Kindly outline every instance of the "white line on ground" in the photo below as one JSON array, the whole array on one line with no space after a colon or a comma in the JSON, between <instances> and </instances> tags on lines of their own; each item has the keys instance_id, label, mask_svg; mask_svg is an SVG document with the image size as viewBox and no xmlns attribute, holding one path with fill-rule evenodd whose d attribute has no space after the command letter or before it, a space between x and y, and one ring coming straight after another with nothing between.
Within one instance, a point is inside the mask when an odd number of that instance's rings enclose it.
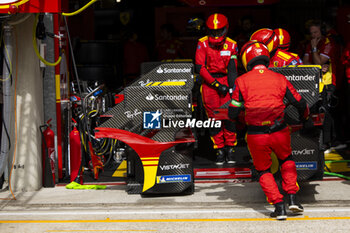
<instances>
[{"instance_id":1,"label":"white line on ground","mask_svg":"<svg viewBox=\"0 0 350 233\"><path fill-rule=\"evenodd\" d=\"M116 211L93 211L95 212L87 211L47 211L43 210L33 211L1 211L0 216L28 216L33 215L31 216L48 215L135 215L135 214L139 215L160 214L202 214L225 213L268 213L274 210L271 207L271 210L255 210L251 209L229 210L164 210L156 211L152 210L148 211L124 211L120 210ZM328 212L326 213L335 212L350 212L350 208L320 208L318 209L306 209L303 213L317 213Z\"/></svg>"}]
</instances>

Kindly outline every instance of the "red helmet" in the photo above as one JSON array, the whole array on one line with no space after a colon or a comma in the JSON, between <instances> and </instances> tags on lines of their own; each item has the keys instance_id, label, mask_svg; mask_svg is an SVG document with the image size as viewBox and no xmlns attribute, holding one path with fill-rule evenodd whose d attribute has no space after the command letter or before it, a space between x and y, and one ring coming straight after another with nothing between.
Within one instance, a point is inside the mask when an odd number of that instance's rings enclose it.
<instances>
[{"instance_id":1,"label":"red helmet","mask_svg":"<svg viewBox=\"0 0 350 233\"><path fill-rule=\"evenodd\" d=\"M265 44L270 52L275 50L279 44L278 38L274 31L272 29L264 28L258 30L252 34L250 40L256 40Z\"/></svg>"},{"instance_id":2,"label":"red helmet","mask_svg":"<svg viewBox=\"0 0 350 233\"><path fill-rule=\"evenodd\" d=\"M225 40L228 29L229 24L228 23L227 17L222 14L215 13L215 14L210 15L206 23L208 30L209 38L209 42L210 44L215 46L219 46L223 45Z\"/></svg>"},{"instance_id":3,"label":"red helmet","mask_svg":"<svg viewBox=\"0 0 350 233\"><path fill-rule=\"evenodd\" d=\"M245 44L243 46L240 53L242 63L246 70L249 71L257 64L262 64L266 66L270 65L269 64L269 52L267 46L261 42L256 41L252 40L254 41L249 41ZM259 63L256 62L259 61Z\"/></svg>"},{"instance_id":4,"label":"red helmet","mask_svg":"<svg viewBox=\"0 0 350 233\"><path fill-rule=\"evenodd\" d=\"M277 36L279 40L279 43L278 48L282 49L283 50L288 50L290 45L291 39L289 33L285 30L281 28L278 28L274 30L274 31Z\"/></svg>"}]
</instances>

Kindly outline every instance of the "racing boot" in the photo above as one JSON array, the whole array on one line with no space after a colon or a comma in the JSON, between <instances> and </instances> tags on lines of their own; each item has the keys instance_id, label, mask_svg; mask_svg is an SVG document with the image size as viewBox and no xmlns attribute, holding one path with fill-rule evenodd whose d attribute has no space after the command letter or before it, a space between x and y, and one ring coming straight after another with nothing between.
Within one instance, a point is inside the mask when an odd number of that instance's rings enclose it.
<instances>
[{"instance_id":1,"label":"racing boot","mask_svg":"<svg viewBox=\"0 0 350 233\"><path fill-rule=\"evenodd\" d=\"M289 201L288 205L289 203L289 210L290 210L294 213L300 213L304 211L304 210L302 206L297 200L296 194L288 194Z\"/></svg>"},{"instance_id":2,"label":"racing boot","mask_svg":"<svg viewBox=\"0 0 350 233\"><path fill-rule=\"evenodd\" d=\"M223 165L225 162L225 153L223 148L219 148L221 149L216 149L216 158L217 156L215 164L218 165Z\"/></svg>"},{"instance_id":3,"label":"racing boot","mask_svg":"<svg viewBox=\"0 0 350 233\"><path fill-rule=\"evenodd\" d=\"M279 202L275 204L274 203L275 208L274 213L273 211L270 215L270 217L276 218L278 220L286 220L287 218L287 213L286 211L284 202L282 201L283 202Z\"/></svg>"},{"instance_id":4,"label":"racing boot","mask_svg":"<svg viewBox=\"0 0 350 233\"><path fill-rule=\"evenodd\" d=\"M230 164L236 164L236 159L237 161L236 154L234 148L235 147L230 146L228 147L227 148L227 163Z\"/></svg>"}]
</instances>

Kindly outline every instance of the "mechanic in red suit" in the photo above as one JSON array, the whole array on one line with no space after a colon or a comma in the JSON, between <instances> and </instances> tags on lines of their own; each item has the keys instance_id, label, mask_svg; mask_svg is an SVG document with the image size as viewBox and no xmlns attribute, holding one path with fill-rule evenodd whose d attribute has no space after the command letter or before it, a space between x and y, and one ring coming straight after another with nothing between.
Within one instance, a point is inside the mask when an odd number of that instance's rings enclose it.
<instances>
[{"instance_id":1,"label":"mechanic in red suit","mask_svg":"<svg viewBox=\"0 0 350 233\"><path fill-rule=\"evenodd\" d=\"M273 175L269 170L272 164L271 153L274 152L279 160L282 179L282 187L289 199L289 209L295 212L303 212L303 207L296 201L296 194L298 190L296 166L292 158L291 140L290 131L283 119L285 106L283 102L283 98L287 98L290 103L297 108L302 122L309 125L313 122L308 120L309 110L306 102L296 91L284 75L270 71L267 67L269 63L269 54L268 49L263 43L255 41L250 41L244 45L240 53L242 59L242 63L248 72L236 79L231 101L228 112L230 119L236 119L243 106L245 109L245 118L248 128L246 141L253 160L254 165L259 174L259 182L266 196L269 203L274 204L275 210L271 215L279 220L283 220L287 218L283 197L278 188Z\"/></svg>"},{"instance_id":2,"label":"mechanic in red suit","mask_svg":"<svg viewBox=\"0 0 350 233\"><path fill-rule=\"evenodd\" d=\"M290 37L289 33L285 30L280 28L274 30L265 28L263 28L253 33L250 40L256 40L263 43L268 47L270 54L270 62L269 67L282 67L290 65L301 65L302 61L297 54L292 53L288 51L290 44Z\"/></svg>"},{"instance_id":3,"label":"mechanic in red suit","mask_svg":"<svg viewBox=\"0 0 350 233\"><path fill-rule=\"evenodd\" d=\"M307 46L305 54L303 60L306 65L313 64L322 66L322 81L320 82L319 89L321 96L321 104L320 111L323 111L325 114L323 125L322 149L326 150L330 148L335 138L335 131L336 123L339 123L334 121L334 115L332 116L333 112L331 110L331 101L334 96L334 92L336 88L336 62L338 58L336 57L337 51L336 53L337 48L334 40L326 35L326 30L323 23L317 20L313 20L309 26L309 30L312 38Z\"/></svg>"},{"instance_id":4,"label":"mechanic in red suit","mask_svg":"<svg viewBox=\"0 0 350 233\"><path fill-rule=\"evenodd\" d=\"M209 16L206 23L208 30L208 36L199 39L196 52L195 61L195 67L196 71L203 79L201 90L204 107L209 118L214 118L214 114L213 111L229 101L234 83L237 76L237 59L238 49L235 41L227 37L226 36L229 25L226 16L217 13ZM211 138L216 150L216 165L222 165L226 161L232 164L236 164L236 159L234 147L237 144L236 139L236 131L235 122L228 120L222 121L222 127L218 129L210 129Z\"/></svg>"},{"instance_id":5,"label":"mechanic in red suit","mask_svg":"<svg viewBox=\"0 0 350 233\"><path fill-rule=\"evenodd\" d=\"M347 106L350 106L350 42L348 42L345 48L341 57L342 64L345 65L345 76L347 79L346 96L346 100ZM348 121L347 120L346 130L347 134L347 138L350 139L350 122ZM347 107L346 111L347 119L350 119L350 107Z\"/></svg>"}]
</instances>

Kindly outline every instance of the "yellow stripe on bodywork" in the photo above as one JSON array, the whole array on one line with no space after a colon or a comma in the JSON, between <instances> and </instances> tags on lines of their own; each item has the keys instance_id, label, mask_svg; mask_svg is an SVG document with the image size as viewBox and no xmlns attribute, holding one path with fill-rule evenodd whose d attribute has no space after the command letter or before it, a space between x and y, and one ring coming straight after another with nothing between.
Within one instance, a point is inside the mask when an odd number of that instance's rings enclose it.
<instances>
[{"instance_id":1,"label":"yellow stripe on bodywork","mask_svg":"<svg viewBox=\"0 0 350 233\"><path fill-rule=\"evenodd\" d=\"M146 85L147 86L185 86L186 84L186 82L184 81L167 81L163 82L157 81L159 82L151 82Z\"/></svg>"},{"instance_id":2,"label":"yellow stripe on bodywork","mask_svg":"<svg viewBox=\"0 0 350 233\"><path fill-rule=\"evenodd\" d=\"M147 165L147 161L142 161L144 172L144 181L143 188L142 192L144 192L151 188L155 185L157 171L158 165L158 161L153 161L157 163L154 164L154 166L145 166L143 165Z\"/></svg>"},{"instance_id":3,"label":"yellow stripe on bodywork","mask_svg":"<svg viewBox=\"0 0 350 233\"><path fill-rule=\"evenodd\" d=\"M159 157L145 157L140 160L144 161L157 159L159 160Z\"/></svg>"},{"instance_id":4,"label":"yellow stripe on bodywork","mask_svg":"<svg viewBox=\"0 0 350 233\"><path fill-rule=\"evenodd\" d=\"M125 159L118 167L114 173L113 173L112 177L126 177L127 169L127 164Z\"/></svg>"},{"instance_id":5,"label":"yellow stripe on bodywork","mask_svg":"<svg viewBox=\"0 0 350 233\"><path fill-rule=\"evenodd\" d=\"M166 81L168 82L164 82L159 85L160 86L184 86L186 85L185 81L172 81L174 82L170 81Z\"/></svg>"},{"instance_id":6,"label":"yellow stripe on bodywork","mask_svg":"<svg viewBox=\"0 0 350 233\"><path fill-rule=\"evenodd\" d=\"M153 86L157 86L163 82L155 82L151 85Z\"/></svg>"},{"instance_id":7,"label":"yellow stripe on bodywork","mask_svg":"<svg viewBox=\"0 0 350 233\"><path fill-rule=\"evenodd\" d=\"M158 161L142 161L142 164L145 165L158 165Z\"/></svg>"}]
</instances>

